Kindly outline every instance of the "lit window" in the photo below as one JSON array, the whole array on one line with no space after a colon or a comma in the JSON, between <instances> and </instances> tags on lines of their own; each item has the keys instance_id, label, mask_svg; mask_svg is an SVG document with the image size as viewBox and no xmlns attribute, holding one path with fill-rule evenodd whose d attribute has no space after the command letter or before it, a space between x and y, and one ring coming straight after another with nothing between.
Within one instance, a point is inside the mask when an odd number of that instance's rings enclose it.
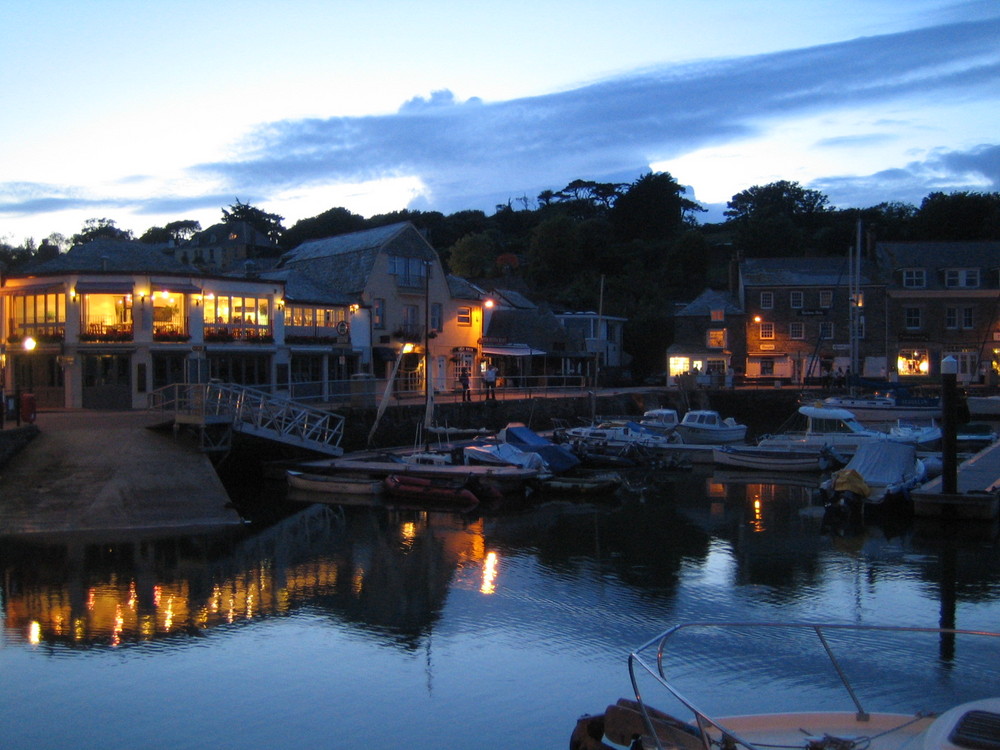
<instances>
[{"instance_id":1,"label":"lit window","mask_svg":"<svg viewBox=\"0 0 1000 750\"><path fill-rule=\"evenodd\" d=\"M775 331L774 324L769 322L762 322L760 325L760 340L773 340L775 337Z\"/></svg>"},{"instance_id":2,"label":"lit window","mask_svg":"<svg viewBox=\"0 0 1000 750\"><path fill-rule=\"evenodd\" d=\"M376 298L373 300L372 313L372 324L375 329L385 329L385 298Z\"/></svg>"},{"instance_id":3,"label":"lit window","mask_svg":"<svg viewBox=\"0 0 1000 750\"><path fill-rule=\"evenodd\" d=\"M457 316L457 324L460 326L471 326L472 320L472 312L471 307L463 307L458 307Z\"/></svg>"},{"instance_id":4,"label":"lit window","mask_svg":"<svg viewBox=\"0 0 1000 750\"><path fill-rule=\"evenodd\" d=\"M712 309L710 313L710 321L724 321L725 317L725 313L723 309Z\"/></svg>"},{"instance_id":5,"label":"lit window","mask_svg":"<svg viewBox=\"0 0 1000 750\"><path fill-rule=\"evenodd\" d=\"M726 329L717 329L707 331L707 347L721 349L726 347Z\"/></svg>"}]
</instances>

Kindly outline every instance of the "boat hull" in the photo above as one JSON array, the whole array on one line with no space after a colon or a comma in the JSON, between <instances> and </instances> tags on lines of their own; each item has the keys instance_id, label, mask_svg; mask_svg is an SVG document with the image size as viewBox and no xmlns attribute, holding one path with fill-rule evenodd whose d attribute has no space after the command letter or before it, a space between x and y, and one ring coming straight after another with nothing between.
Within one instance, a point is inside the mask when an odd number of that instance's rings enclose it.
<instances>
[{"instance_id":1,"label":"boat hull","mask_svg":"<svg viewBox=\"0 0 1000 750\"><path fill-rule=\"evenodd\" d=\"M340 495L363 495L374 496L381 495L383 491L383 483L380 479L360 478L332 475L324 475L290 470L286 472L288 486L296 489Z\"/></svg>"},{"instance_id":2,"label":"boat hull","mask_svg":"<svg viewBox=\"0 0 1000 750\"><path fill-rule=\"evenodd\" d=\"M730 446L713 449L713 462L718 465L767 471L783 471L802 472L823 471L829 469L834 462L829 455L819 450L795 450L773 449L755 447Z\"/></svg>"},{"instance_id":3,"label":"boat hull","mask_svg":"<svg viewBox=\"0 0 1000 750\"><path fill-rule=\"evenodd\" d=\"M743 424L733 427L711 428L682 424L675 429L676 434L680 435L685 444L717 445L742 442L745 438L747 429Z\"/></svg>"}]
</instances>

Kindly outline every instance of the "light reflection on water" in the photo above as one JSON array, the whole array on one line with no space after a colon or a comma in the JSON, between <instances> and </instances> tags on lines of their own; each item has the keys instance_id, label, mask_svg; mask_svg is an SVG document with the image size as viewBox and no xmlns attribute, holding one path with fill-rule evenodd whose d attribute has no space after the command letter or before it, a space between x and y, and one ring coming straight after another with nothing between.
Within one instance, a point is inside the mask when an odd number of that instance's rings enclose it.
<instances>
[{"instance_id":1,"label":"light reflection on water","mask_svg":"<svg viewBox=\"0 0 1000 750\"><path fill-rule=\"evenodd\" d=\"M934 626L952 616L960 628L995 628L1000 620L1000 566L992 528L945 539L935 527L868 528L864 535L824 535L808 487L770 485L730 476L723 482L696 472L650 476L644 490L608 504L547 502L509 511L474 516L361 507L304 506L268 526L195 537L152 539L12 539L0 544L2 611L0 691L14 699L0 703L0 732L6 747L290 747L445 746L565 748L575 720L631 693L625 662L627 652L672 623L696 620L831 621ZM728 711L768 702L781 685L809 696L820 687L778 674L775 661L753 668L743 664L746 648L720 643L708 657L691 657L677 667L703 686L707 669L724 664L735 668L713 697ZM897 689L889 679L871 686L880 698ZM764 641L752 645L778 654L788 643ZM796 663L795 646L782 663Z\"/></svg>"}]
</instances>

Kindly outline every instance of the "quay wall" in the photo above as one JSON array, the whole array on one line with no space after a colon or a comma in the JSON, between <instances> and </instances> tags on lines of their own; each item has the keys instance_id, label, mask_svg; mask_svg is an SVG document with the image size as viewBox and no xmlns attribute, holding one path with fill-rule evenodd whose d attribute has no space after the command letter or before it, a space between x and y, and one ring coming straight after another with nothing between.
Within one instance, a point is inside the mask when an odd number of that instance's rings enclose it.
<instances>
[{"instance_id":1,"label":"quay wall","mask_svg":"<svg viewBox=\"0 0 1000 750\"><path fill-rule=\"evenodd\" d=\"M498 430L510 422L522 422L538 432L553 429L556 419L576 424L593 416L640 416L646 410L659 407L676 408L680 414L690 409L713 409L748 426L748 437L774 432L797 408L799 391L790 389L714 390L681 391L674 388L609 392L592 396L543 397L489 401L435 403L436 425L450 428ZM413 444L425 415L424 405L399 405L387 408L373 437L372 447L390 447ZM368 448L368 434L377 414L375 408L355 408L337 410L346 418L343 446L346 452Z\"/></svg>"}]
</instances>

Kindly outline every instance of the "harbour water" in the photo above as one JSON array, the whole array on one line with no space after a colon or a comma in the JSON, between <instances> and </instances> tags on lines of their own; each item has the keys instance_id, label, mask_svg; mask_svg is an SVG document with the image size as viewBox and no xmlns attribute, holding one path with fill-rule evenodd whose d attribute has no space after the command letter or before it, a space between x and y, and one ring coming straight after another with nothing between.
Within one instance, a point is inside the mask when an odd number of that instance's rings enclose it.
<instances>
[{"instance_id":1,"label":"harbour water","mask_svg":"<svg viewBox=\"0 0 1000 750\"><path fill-rule=\"evenodd\" d=\"M825 533L807 483L783 485L696 469L690 472L636 472L617 499L590 503L554 498L468 515L287 501L283 485L235 488L254 523L216 533L181 537L103 536L0 539L0 745L7 750L50 748L433 748L565 748L576 719L632 693L625 661L630 650L672 624L687 621L814 621L980 629L1000 628L1000 558L995 527L925 525L908 521L847 535ZM762 703L780 683L748 672L715 696L724 711L741 709L748 696Z\"/></svg>"}]
</instances>

